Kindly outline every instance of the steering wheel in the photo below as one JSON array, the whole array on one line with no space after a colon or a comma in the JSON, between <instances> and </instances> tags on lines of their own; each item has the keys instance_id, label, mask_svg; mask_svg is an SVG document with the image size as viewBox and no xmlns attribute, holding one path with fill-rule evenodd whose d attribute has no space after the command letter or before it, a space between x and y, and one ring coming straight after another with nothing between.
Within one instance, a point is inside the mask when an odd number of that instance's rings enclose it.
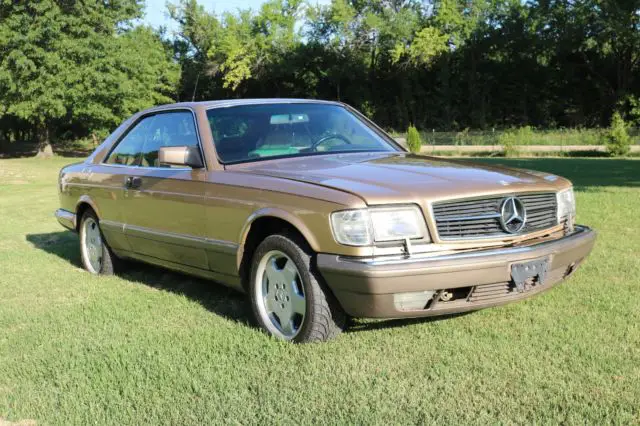
<instances>
[{"instance_id":1,"label":"steering wheel","mask_svg":"<svg viewBox=\"0 0 640 426\"><path fill-rule=\"evenodd\" d=\"M318 146L330 140L334 139L338 139L342 141L346 144L351 145L352 143L349 139L344 136L340 134L335 133L320 138L311 145L310 149L314 151L317 151Z\"/></svg>"}]
</instances>

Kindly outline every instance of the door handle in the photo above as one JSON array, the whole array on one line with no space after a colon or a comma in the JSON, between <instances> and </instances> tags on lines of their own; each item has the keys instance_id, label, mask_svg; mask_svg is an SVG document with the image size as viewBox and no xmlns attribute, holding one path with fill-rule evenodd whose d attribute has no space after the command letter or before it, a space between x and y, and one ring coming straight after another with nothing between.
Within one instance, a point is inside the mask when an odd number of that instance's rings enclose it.
<instances>
[{"instance_id":1,"label":"door handle","mask_svg":"<svg viewBox=\"0 0 640 426\"><path fill-rule=\"evenodd\" d=\"M125 178L125 187L131 189L135 189L139 188L142 184L142 178L133 176L129 176Z\"/></svg>"}]
</instances>

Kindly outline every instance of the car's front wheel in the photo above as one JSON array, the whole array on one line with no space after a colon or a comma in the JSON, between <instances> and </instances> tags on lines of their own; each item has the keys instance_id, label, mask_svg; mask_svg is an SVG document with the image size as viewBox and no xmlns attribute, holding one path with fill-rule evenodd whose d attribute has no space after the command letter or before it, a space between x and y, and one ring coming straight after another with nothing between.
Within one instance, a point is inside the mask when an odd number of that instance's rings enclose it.
<instances>
[{"instance_id":1,"label":"car's front wheel","mask_svg":"<svg viewBox=\"0 0 640 426\"><path fill-rule=\"evenodd\" d=\"M256 249L252 262L250 288L252 307L258 323L267 333L282 339L302 343L329 340L341 332L346 322L346 315L312 266L312 254L303 242L293 235L278 235L268 236Z\"/></svg>"},{"instance_id":2,"label":"car's front wheel","mask_svg":"<svg viewBox=\"0 0 640 426\"><path fill-rule=\"evenodd\" d=\"M114 263L118 260L111 251L103 237L99 224L99 220L93 211L87 210L82 216L79 229L80 243L80 251L83 267L89 272L93 274L110 275L114 274Z\"/></svg>"}]
</instances>

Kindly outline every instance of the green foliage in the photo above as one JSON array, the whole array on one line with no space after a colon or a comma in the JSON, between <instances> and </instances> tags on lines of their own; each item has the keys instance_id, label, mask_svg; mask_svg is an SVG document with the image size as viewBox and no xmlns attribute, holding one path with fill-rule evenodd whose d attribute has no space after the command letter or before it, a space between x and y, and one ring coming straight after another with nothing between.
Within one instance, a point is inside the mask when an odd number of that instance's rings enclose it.
<instances>
[{"instance_id":1,"label":"green foliage","mask_svg":"<svg viewBox=\"0 0 640 426\"><path fill-rule=\"evenodd\" d=\"M448 51L447 42L449 38L446 34L442 34L437 28L431 27L426 27L417 32L409 50L409 55L414 62L421 64L429 64L439 55L447 51Z\"/></svg>"},{"instance_id":2,"label":"green foliage","mask_svg":"<svg viewBox=\"0 0 640 426\"><path fill-rule=\"evenodd\" d=\"M627 131L627 125L619 112L615 112L612 117L607 140L607 148L610 154L614 156L622 156L626 155L630 152L631 140Z\"/></svg>"},{"instance_id":3,"label":"green foliage","mask_svg":"<svg viewBox=\"0 0 640 426\"><path fill-rule=\"evenodd\" d=\"M454 141L455 145L469 145L471 141L471 139L469 133L469 128L466 128L461 131L456 133Z\"/></svg>"},{"instance_id":4,"label":"green foliage","mask_svg":"<svg viewBox=\"0 0 640 426\"><path fill-rule=\"evenodd\" d=\"M396 44L391 53L391 59L393 63L398 63L405 54L409 59L412 63L419 65L429 65L440 55L448 51L447 43L450 37L445 34L442 34L436 27L425 27L416 33L409 47L401 43Z\"/></svg>"},{"instance_id":5,"label":"green foliage","mask_svg":"<svg viewBox=\"0 0 640 426\"><path fill-rule=\"evenodd\" d=\"M640 126L640 96L629 95L626 100L626 103L629 110L629 115L636 126Z\"/></svg>"},{"instance_id":6,"label":"green foliage","mask_svg":"<svg viewBox=\"0 0 640 426\"><path fill-rule=\"evenodd\" d=\"M361 103L359 110L365 115L369 118L371 119L374 117L375 113L375 108L369 101L365 101L362 105Z\"/></svg>"},{"instance_id":7,"label":"green foliage","mask_svg":"<svg viewBox=\"0 0 640 426\"><path fill-rule=\"evenodd\" d=\"M531 145L534 133L532 128L528 126L517 128L505 131L498 136L498 143L502 146L504 155L507 157L517 157L519 154L518 145Z\"/></svg>"},{"instance_id":8,"label":"green foliage","mask_svg":"<svg viewBox=\"0 0 640 426\"><path fill-rule=\"evenodd\" d=\"M555 2L548 6L536 2L508 2L437 0L424 7L423 2L412 0L402 2L335 0L327 4L312 3L303 9L297 2L271 1L259 10L219 16L205 11L192 0L183 0L172 10L181 27L181 40L187 48L179 54L183 72L183 97L191 97L195 91L199 98L294 96L338 99L358 107L364 105L374 112L374 120L387 127L406 128L411 122L420 128L458 128L483 129L527 126L546 127L598 127L606 124L603 120L620 99L639 93L640 41L636 27L636 10L632 6L618 7L613 1ZM200 83L196 92L193 83L199 79Z\"/></svg>"},{"instance_id":9,"label":"green foliage","mask_svg":"<svg viewBox=\"0 0 640 426\"><path fill-rule=\"evenodd\" d=\"M570 129L552 129L540 130L531 128L524 134L519 137L525 140L527 145L552 145L561 146L602 145L606 145L608 129L586 129L582 128ZM466 128L459 132L435 132L429 131L421 133L424 140L427 140L430 145L479 145L486 146L499 144L498 138L506 132L513 132L513 129L501 130L473 130ZM628 129L632 139L640 137L640 129ZM406 136L406 134L400 134L397 136Z\"/></svg>"},{"instance_id":10,"label":"green foliage","mask_svg":"<svg viewBox=\"0 0 640 426\"><path fill-rule=\"evenodd\" d=\"M517 157L519 154L518 145L531 145L534 133L532 128L529 126L524 126L522 127L504 131L498 138L498 143L502 146L504 155L507 157Z\"/></svg>"},{"instance_id":11,"label":"green foliage","mask_svg":"<svg viewBox=\"0 0 640 426\"><path fill-rule=\"evenodd\" d=\"M179 78L179 67L171 59L170 53L155 32L149 28L140 26L115 37L104 39L100 52L109 51L108 55L97 54L93 60L85 65L76 95L72 102L73 114L87 125L89 129L103 134L117 126L120 122L134 113L155 105L173 102L172 94L176 91Z\"/></svg>"},{"instance_id":12,"label":"green foliage","mask_svg":"<svg viewBox=\"0 0 640 426\"><path fill-rule=\"evenodd\" d=\"M506 131L501 134L498 138L498 142L501 146L503 150L504 155L507 157L513 157L518 156L517 143L518 145L517 139L517 135L516 131L509 130L511 131Z\"/></svg>"},{"instance_id":13,"label":"green foliage","mask_svg":"<svg viewBox=\"0 0 640 426\"><path fill-rule=\"evenodd\" d=\"M533 131L530 143L580 144L585 139L601 141L605 131L588 129L607 127L613 110L618 110L637 126L640 121L640 35L637 29L638 0L622 4L612 0L588 0L577 2L506 2L450 0L388 2L383 0L314 2L299 0L269 0L256 9L220 14L209 12L195 0L173 0L167 11L176 22L177 34L173 39L137 24L145 0L87 1L40 0L28 1L0 0L0 135L0 140L22 140L36 129L58 138L72 130L80 138L93 132L106 133L133 111L173 99L198 100L243 97L290 97L336 99L365 110L366 114L382 126L404 130L411 123L422 129L471 129L465 134L451 138L455 144L497 143L501 133L488 130L521 127L583 129L551 132Z\"/></svg>"},{"instance_id":14,"label":"green foliage","mask_svg":"<svg viewBox=\"0 0 640 426\"><path fill-rule=\"evenodd\" d=\"M199 72L219 80L222 88L237 92L242 84L251 79L256 79L261 77L265 69L275 66L282 56L292 51L300 40L295 27L302 5L301 0L271 0L261 6L259 13L244 9L236 14L227 12L220 16L208 12L194 0L182 0L178 3L169 5L170 16L181 24L180 40L186 47L182 61L187 68L192 66L193 57L192 52L196 52L195 58L199 63L196 68L200 68Z\"/></svg>"},{"instance_id":15,"label":"green foliage","mask_svg":"<svg viewBox=\"0 0 640 426\"><path fill-rule=\"evenodd\" d=\"M533 140L534 132L531 126L525 126L518 128L516 132L517 136L518 144L521 145L531 145Z\"/></svg>"},{"instance_id":16,"label":"green foliage","mask_svg":"<svg viewBox=\"0 0 640 426\"><path fill-rule=\"evenodd\" d=\"M52 128L76 126L84 130L85 134L94 131L101 133L113 128L133 112L160 103L170 102L177 88L179 69L171 60L171 52L155 32L145 27L132 28L133 20L141 17L143 3L139 0L68 2L45 0L35 2L15 2L6 0L0 3L0 51L9 53L0 57L0 102L4 107L0 108L0 116L14 117L40 129L40 139L46 143Z\"/></svg>"},{"instance_id":17,"label":"green foliage","mask_svg":"<svg viewBox=\"0 0 640 426\"><path fill-rule=\"evenodd\" d=\"M412 125L408 127L407 136L407 145L409 149L412 153L419 153L421 149L422 145L422 139L417 129Z\"/></svg>"}]
</instances>

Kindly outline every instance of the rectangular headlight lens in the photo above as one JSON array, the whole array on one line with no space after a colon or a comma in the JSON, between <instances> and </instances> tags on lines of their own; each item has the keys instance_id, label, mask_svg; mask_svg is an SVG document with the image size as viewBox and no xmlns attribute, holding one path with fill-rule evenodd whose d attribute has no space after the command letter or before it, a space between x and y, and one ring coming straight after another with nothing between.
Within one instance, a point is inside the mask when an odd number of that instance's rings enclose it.
<instances>
[{"instance_id":1,"label":"rectangular headlight lens","mask_svg":"<svg viewBox=\"0 0 640 426\"><path fill-rule=\"evenodd\" d=\"M358 210L349 210L332 213L331 218L332 230L335 238L338 243L346 245L361 246L371 245L373 241L373 234L371 228L371 221L368 209L360 209Z\"/></svg>"},{"instance_id":2,"label":"rectangular headlight lens","mask_svg":"<svg viewBox=\"0 0 640 426\"><path fill-rule=\"evenodd\" d=\"M569 189L561 191L557 193L557 218L559 223L567 219L575 220L576 210L575 198L573 188L569 188Z\"/></svg>"},{"instance_id":3,"label":"rectangular headlight lens","mask_svg":"<svg viewBox=\"0 0 640 426\"><path fill-rule=\"evenodd\" d=\"M401 206L399 207L388 207L340 211L332 214L331 219L332 230L337 243L354 246L364 246L371 245L375 242L396 241L407 239L424 238L428 236L425 222L418 206Z\"/></svg>"},{"instance_id":4,"label":"rectangular headlight lens","mask_svg":"<svg viewBox=\"0 0 640 426\"><path fill-rule=\"evenodd\" d=\"M378 242L393 241L406 239L421 238L424 236L424 220L418 208L414 206L406 207L382 208L374 208L370 209L370 213L374 232L374 240Z\"/></svg>"}]
</instances>

